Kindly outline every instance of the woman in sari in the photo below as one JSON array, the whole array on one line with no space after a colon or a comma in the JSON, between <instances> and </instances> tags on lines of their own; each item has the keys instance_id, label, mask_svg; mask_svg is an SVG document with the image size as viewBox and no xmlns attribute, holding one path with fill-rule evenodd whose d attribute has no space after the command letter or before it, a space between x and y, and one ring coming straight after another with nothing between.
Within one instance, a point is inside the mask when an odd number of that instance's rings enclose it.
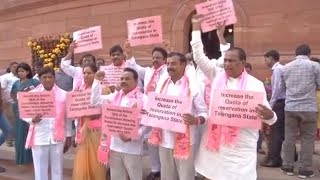
<instances>
[{"instance_id":1,"label":"woman in sari","mask_svg":"<svg viewBox=\"0 0 320 180\"><path fill-rule=\"evenodd\" d=\"M19 79L13 84L11 92L11 96L14 101L13 106L13 111L15 115L16 123L15 129L16 135L15 144L16 160L16 164L20 165L24 165L32 163L32 154L31 149L26 150L25 147L26 140L29 127L29 124L21 119L20 119L18 106L17 93L20 92L26 92L31 90L37 86L39 85L39 81L33 78L31 67L26 63L20 63L17 68L17 72Z\"/></svg>"},{"instance_id":2,"label":"woman in sari","mask_svg":"<svg viewBox=\"0 0 320 180\"><path fill-rule=\"evenodd\" d=\"M77 129L76 137L77 147L77 151L74 163L73 174L73 180L104 180L106 177L106 168L98 162L97 157L98 149L100 141L101 129L101 115L94 115L92 116L85 116L81 117L76 121L78 121L76 129ZM91 64L83 68L84 79L80 86L75 90L82 91L87 91L91 92L91 88L94 80L95 74L98 70L95 64ZM109 91L105 92L106 93L110 93Z\"/></svg>"}]
</instances>

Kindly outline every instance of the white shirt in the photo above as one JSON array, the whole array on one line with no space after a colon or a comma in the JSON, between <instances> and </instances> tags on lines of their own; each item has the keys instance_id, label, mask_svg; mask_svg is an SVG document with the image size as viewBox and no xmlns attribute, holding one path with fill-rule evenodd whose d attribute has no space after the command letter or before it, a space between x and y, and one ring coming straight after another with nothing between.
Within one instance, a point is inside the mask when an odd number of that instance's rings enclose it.
<instances>
[{"instance_id":1,"label":"white shirt","mask_svg":"<svg viewBox=\"0 0 320 180\"><path fill-rule=\"evenodd\" d=\"M138 132L139 136L138 139L132 140L128 142L125 142L121 140L118 136L112 136L111 139L110 149L114 151L124 153L136 155L142 155L143 145L143 137L146 132L151 128L144 127L146 126L141 126ZM107 95L101 95L100 91L101 87L101 81L99 81L95 79L93 84L92 87L91 104L97 106L101 106L102 104L111 103L114 99L117 92ZM125 107L129 107L129 98L125 95L124 95L121 100L120 106ZM144 102L147 102L145 101L146 97L144 97Z\"/></svg>"},{"instance_id":2,"label":"white shirt","mask_svg":"<svg viewBox=\"0 0 320 180\"><path fill-rule=\"evenodd\" d=\"M55 118L41 118L43 119L39 122L35 124L34 129L34 144L32 145L44 145L57 144L62 142L56 142L53 137L54 128L55 122ZM72 129L72 122L71 120L67 120L67 117L64 118L66 118L65 125L65 135L66 137L70 137L73 136L74 133ZM24 118L23 120L29 123L30 124L32 124L32 118ZM66 92L63 94L59 94L59 96L64 96L62 97L66 98ZM40 91L46 91L43 87ZM35 91L30 91L33 92Z\"/></svg>"},{"instance_id":3,"label":"white shirt","mask_svg":"<svg viewBox=\"0 0 320 180\"><path fill-rule=\"evenodd\" d=\"M196 82L189 79L190 83L190 87L192 102L192 108L190 113L195 115L196 116L203 116L206 120L208 116L208 112L207 107L205 103L203 95L197 90L198 86ZM168 130L162 130L162 137L161 141L160 146L171 149L175 148L174 147L176 137L176 133ZM169 83L166 95L176 96L180 96L182 92L183 85L182 87L181 80L179 80L174 84L171 80ZM196 133L195 130L196 126L195 125L191 125L190 127L191 145L195 144L196 137ZM162 86L166 80L168 78L166 77L162 79L161 78L159 85L157 86L156 93L160 93Z\"/></svg>"},{"instance_id":4,"label":"white shirt","mask_svg":"<svg viewBox=\"0 0 320 180\"><path fill-rule=\"evenodd\" d=\"M13 103L13 101L10 94L11 94L12 87L15 81L16 83L16 81L20 79L12 73L8 73L2 76L1 77L1 87L4 91L3 95L3 99L6 103L7 102Z\"/></svg>"},{"instance_id":5,"label":"white shirt","mask_svg":"<svg viewBox=\"0 0 320 180\"><path fill-rule=\"evenodd\" d=\"M238 136L238 140L234 148L222 144L218 152L211 152L206 149L206 132L202 138L198 155L195 160L195 165L196 171L210 179L227 180L257 180L256 169L256 164L257 156L256 149L258 137L258 129L241 128ZM220 73L224 70L210 63L208 59L203 52L203 45L201 39L201 31L193 31L191 44L196 62L198 66L211 81ZM263 92L265 95L263 105L271 109L266 97L266 94L263 83L251 75L248 75L246 91ZM227 81L227 89L238 89L237 86L239 79L229 78ZM276 122L277 118L276 114L274 112L274 117L269 120L263 120L264 123L271 125ZM212 84L211 98L212 97L215 89L214 84ZM211 107L214 100L210 102ZM211 113L209 110L209 116Z\"/></svg>"},{"instance_id":6,"label":"white shirt","mask_svg":"<svg viewBox=\"0 0 320 180\"><path fill-rule=\"evenodd\" d=\"M223 68L224 64L224 59L226 51L230 49L230 45L228 42L226 45L220 44L220 46L221 56L217 59L211 59L207 58L213 66L217 66ZM206 82L206 77L204 73L203 73L199 67L200 66L197 66L196 71L196 76L195 74L196 79L199 84L200 92L204 94L205 94L205 87L206 85L205 80Z\"/></svg>"},{"instance_id":7,"label":"white shirt","mask_svg":"<svg viewBox=\"0 0 320 180\"><path fill-rule=\"evenodd\" d=\"M37 74L36 73L33 77L33 79L35 79L39 81L39 75Z\"/></svg>"}]
</instances>

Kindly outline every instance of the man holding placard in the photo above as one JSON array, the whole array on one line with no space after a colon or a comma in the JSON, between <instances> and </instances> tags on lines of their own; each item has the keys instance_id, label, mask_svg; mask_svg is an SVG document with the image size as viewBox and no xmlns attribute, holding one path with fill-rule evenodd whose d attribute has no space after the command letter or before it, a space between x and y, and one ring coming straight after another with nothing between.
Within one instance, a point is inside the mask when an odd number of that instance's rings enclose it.
<instances>
[{"instance_id":1,"label":"man holding placard","mask_svg":"<svg viewBox=\"0 0 320 180\"><path fill-rule=\"evenodd\" d=\"M218 67L210 62L209 58L204 54L200 28L203 16L197 15L192 18L193 30L191 43L195 61L199 67L209 79L213 81L212 85L210 105L210 119L207 130L202 139L198 155L195 162L196 171L209 179L216 180L256 180L257 176L256 171L258 130L261 124L259 119L266 123L271 124L275 123L277 119L276 115L271 109L266 97L265 89L262 82L250 75L245 71L246 55L243 49L239 48L233 48L227 51L224 58L224 69ZM218 28L224 29L225 28L218 23ZM243 102L240 100L246 98L251 99ZM247 105L243 106L242 103Z\"/></svg>"},{"instance_id":2,"label":"man holding placard","mask_svg":"<svg viewBox=\"0 0 320 180\"><path fill-rule=\"evenodd\" d=\"M114 133L111 137L111 142L102 142L99 144L104 144L105 154L98 155L105 165L108 161L108 156L110 156L111 179L118 180L126 180L128 176L132 180L142 180L142 174L143 164L142 160L143 138L147 128L142 126L136 130L137 137L131 137L121 133ZM105 108L116 109L113 107L120 107L113 112L118 115L115 115L111 118L107 119L103 115L103 131L105 131L104 127L105 127L104 123L109 123L114 125L119 130L126 126L127 123L120 124L118 120L112 120L115 119L119 119L124 120L122 111L131 111L122 109L121 107L129 107L133 112L135 108L142 109L144 96L137 87L138 81L138 74L134 69L128 68L124 68L121 79L121 90L115 93L108 95L100 95L101 82L104 78L105 74L101 71L96 73L96 78L92 86L91 104L97 106L102 106L103 110ZM133 122L139 124L138 117L132 117L125 120L135 121Z\"/></svg>"},{"instance_id":3,"label":"man holding placard","mask_svg":"<svg viewBox=\"0 0 320 180\"><path fill-rule=\"evenodd\" d=\"M72 126L71 121L67 121L65 105L66 101L66 92L55 85L55 73L53 69L46 67L39 71L39 76L41 84L29 93L42 92L50 92L54 94L55 100L53 101L55 104L55 113L53 113L52 117L45 117L47 115L39 114L32 118L24 118L22 114L21 118L30 124L29 130L26 142L26 148L32 148L33 161L34 163L35 180L48 180L48 171L49 163L50 161L51 173L52 179L57 180L63 180L63 153L69 149L71 145L72 130ZM19 99L21 103L24 99Z\"/></svg>"},{"instance_id":4,"label":"man holding placard","mask_svg":"<svg viewBox=\"0 0 320 180\"><path fill-rule=\"evenodd\" d=\"M192 180L195 178L194 159L194 145L196 140L195 135L195 127L206 122L207 114L207 108L202 95L198 91L196 82L189 79L185 72L187 64L187 60L183 54L175 52L171 52L168 56L167 63L167 69L169 76L162 78L156 88L156 100L163 101L157 103L158 108L148 109L148 115L143 117L142 123L148 124L152 120L148 118L158 117L149 125L154 127L148 142L154 145L159 145L159 150L161 166L161 179L168 180L182 179L185 180ZM175 103L180 100L173 100L174 97L184 98L189 105L186 108L184 103ZM153 96L149 95L147 104L152 103L154 100ZM172 108L182 109L180 107L184 107L183 111L171 112ZM172 123L176 123L181 122L176 126L172 126ZM156 113L158 112L164 112L161 116ZM157 98L157 94L162 96ZM179 104L180 108L175 105ZM180 130L184 128L184 132ZM160 124L160 119L163 122Z\"/></svg>"}]
</instances>

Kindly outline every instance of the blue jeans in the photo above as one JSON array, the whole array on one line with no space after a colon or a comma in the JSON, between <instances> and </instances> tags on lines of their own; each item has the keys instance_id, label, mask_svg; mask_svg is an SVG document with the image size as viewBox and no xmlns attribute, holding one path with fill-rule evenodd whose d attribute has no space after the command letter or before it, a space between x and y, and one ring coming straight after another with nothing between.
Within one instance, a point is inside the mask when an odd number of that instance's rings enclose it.
<instances>
[{"instance_id":1,"label":"blue jeans","mask_svg":"<svg viewBox=\"0 0 320 180\"><path fill-rule=\"evenodd\" d=\"M5 114L6 113L0 112L0 128L2 132L0 136L0 146L4 143L7 138L10 131L11 131L11 127Z\"/></svg>"}]
</instances>

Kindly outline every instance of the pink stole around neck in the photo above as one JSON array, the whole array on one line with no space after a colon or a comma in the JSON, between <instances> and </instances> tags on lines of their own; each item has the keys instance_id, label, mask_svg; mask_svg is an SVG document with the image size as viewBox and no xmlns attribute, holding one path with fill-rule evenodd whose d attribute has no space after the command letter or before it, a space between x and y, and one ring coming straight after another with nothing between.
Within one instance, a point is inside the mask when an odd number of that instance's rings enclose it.
<instances>
[{"instance_id":1,"label":"pink stole around neck","mask_svg":"<svg viewBox=\"0 0 320 180\"><path fill-rule=\"evenodd\" d=\"M236 127L219 125L215 124L210 120L209 120L207 128L206 148L211 151L219 151L221 144L233 147L237 144L240 128ZM214 81L213 92L218 89L227 89L227 85L228 77L225 71L221 72L223 73L218 74L217 78ZM247 80L248 76L247 72L244 70L239 78L238 87L239 90L245 90L247 84ZM214 103L215 99L211 98L211 102Z\"/></svg>"},{"instance_id":2,"label":"pink stole around neck","mask_svg":"<svg viewBox=\"0 0 320 180\"><path fill-rule=\"evenodd\" d=\"M105 132L102 132L99 146L98 151L98 160L101 164L106 165L108 164L110 148L111 140L111 136L106 134ZM129 99L129 107L131 107L142 108L143 104L143 94L138 90L140 89L136 88L135 89L131 91L127 94L126 95ZM121 101L123 96L125 95L123 91L121 89L115 96L111 104L117 106L121 106Z\"/></svg>"},{"instance_id":3,"label":"pink stole around neck","mask_svg":"<svg viewBox=\"0 0 320 180\"><path fill-rule=\"evenodd\" d=\"M58 87L59 86L54 85L51 91L55 94L56 112L56 116L54 122L53 137L55 142L64 142L65 138L65 128L66 116L65 102L66 98L65 94L66 92ZM36 124L30 124L28 133L26 141L25 148L27 149L31 148L34 144L34 132ZM44 88L42 84L41 84L35 88L32 92L38 92L43 90Z\"/></svg>"},{"instance_id":4,"label":"pink stole around neck","mask_svg":"<svg viewBox=\"0 0 320 180\"><path fill-rule=\"evenodd\" d=\"M160 70L161 72L166 66L166 64L164 64L157 69L153 68L152 71L152 76L148 83L147 87L146 88L146 94L148 94L150 92L154 92L156 88L156 84L159 79L160 74Z\"/></svg>"},{"instance_id":5,"label":"pink stole around neck","mask_svg":"<svg viewBox=\"0 0 320 180\"><path fill-rule=\"evenodd\" d=\"M191 140L190 139L190 128L188 125L186 133L177 133L177 134L173 151L175 159L187 159L190 155ZM161 142L162 130L159 128L152 128L151 135L148 140L149 143L153 145L159 145ZM182 88L182 90L181 97L186 96L190 97L191 95L189 78L185 75L181 78L183 90ZM167 94L169 84L171 80L170 76L164 83L161 88L161 89L160 93Z\"/></svg>"}]
</instances>

